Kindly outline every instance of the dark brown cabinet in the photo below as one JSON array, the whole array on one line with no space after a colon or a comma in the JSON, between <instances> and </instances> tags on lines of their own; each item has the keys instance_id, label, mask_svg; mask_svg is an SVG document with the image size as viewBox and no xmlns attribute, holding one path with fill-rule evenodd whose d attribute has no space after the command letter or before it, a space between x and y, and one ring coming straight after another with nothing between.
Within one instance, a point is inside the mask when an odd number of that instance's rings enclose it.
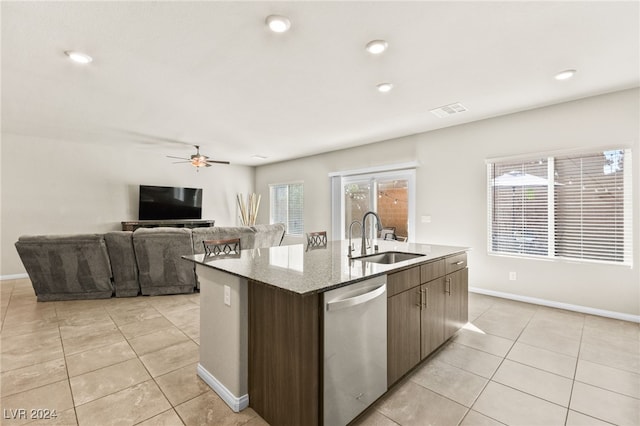
<instances>
[{"instance_id":1,"label":"dark brown cabinet","mask_svg":"<svg viewBox=\"0 0 640 426\"><path fill-rule=\"evenodd\" d=\"M444 332L445 312L445 278L441 277L421 286L423 301L421 315L421 360L425 358L446 340Z\"/></svg>"},{"instance_id":2,"label":"dark brown cabinet","mask_svg":"<svg viewBox=\"0 0 640 426\"><path fill-rule=\"evenodd\" d=\"M468 319L468 269L464 268L446 276L445 289L445 309L444 334L445 340L449 338L467 323Z\"/></svg>"},{"instance_id":3,"label":"dark brown cabinet","mask_svg":"<svg viewBox=\"0 0 640 426\"><path fill-rule=\"evenodd\" d=\"M387 381L389 385L395 382L418 363L421 359L421 346L420 342L421 324L420 295L419 285L388 298L387 315Z\"/></svg>"},{"instance_id":4,"label":"dark brown cabinet","mask_svg":"<svg viewBox=\"0 0 640 426\"><path fill-rule=\"evenodd\" d=\"M466 323L468 314L468 270L466 266L466 252L457 255L433 261L388 275L387 280L388 293L387 322L388 349L387 353L388 363L387 371L388 385L392 385L442 344Z\"/></svg>"}]
</instances>

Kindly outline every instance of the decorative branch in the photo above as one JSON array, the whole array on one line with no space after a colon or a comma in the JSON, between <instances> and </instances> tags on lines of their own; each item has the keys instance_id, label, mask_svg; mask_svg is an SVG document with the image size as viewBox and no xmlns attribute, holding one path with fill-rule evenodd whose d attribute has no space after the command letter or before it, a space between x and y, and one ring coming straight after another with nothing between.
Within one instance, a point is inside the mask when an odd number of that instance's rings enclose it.
<instances>
[{"instance_id":1,"label":"decorative branch","mask_svg":"<svg viewBox=\"0 0 640 426\"><path fill-rule=\"evenodd\" d=\"M255 225L259 208L261 197L262 196L254 193L248 194L247 198L247 202L245 203L242 193L238 193L237 196L237 201L240 212L240 216L241 224L246 226Z\"/></svg>"}]
</instances>

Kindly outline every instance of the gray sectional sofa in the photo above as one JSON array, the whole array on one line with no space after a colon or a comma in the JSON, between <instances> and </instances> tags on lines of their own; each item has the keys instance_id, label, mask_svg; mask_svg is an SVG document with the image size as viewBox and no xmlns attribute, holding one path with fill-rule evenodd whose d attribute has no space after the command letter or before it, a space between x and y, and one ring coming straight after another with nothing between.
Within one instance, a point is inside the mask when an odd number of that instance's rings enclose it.
<instances>
[{"instance_id":1,"label":"gray sectional sofa","mask_svg":"<svg viewBox=\"0 0 640 426\"><path fill-rule=\"evenodd\" d=\"M184 255L204 253L202 240L240 238L242 249L261 248L281 245L285 230L284 224L238 227L182 228L140 228L135 231L116 231L100 234L21 236L15 246L30 278L38 301L88 299L150 295L192 293L198 286L194 264L180 258Z\"/></svg>"}]
</instances>

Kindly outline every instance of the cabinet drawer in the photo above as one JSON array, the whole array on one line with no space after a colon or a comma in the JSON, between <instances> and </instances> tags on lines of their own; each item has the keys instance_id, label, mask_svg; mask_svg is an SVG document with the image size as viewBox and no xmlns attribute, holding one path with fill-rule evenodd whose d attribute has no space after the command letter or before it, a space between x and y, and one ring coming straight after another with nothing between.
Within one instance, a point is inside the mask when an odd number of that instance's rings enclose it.
<instances>
[{"instance_id":1,"label":"cabinet drawer","mask_svg":"<svg viewBox=\"0 0 640 426\"><path fill-rule=\"evenodd\" d=\"M442 259L421 265L420 267L421 283L425 283L445 275L445 261L446 260Z\"/></svg>"},{"instance_id":2,"label":"cabinet drawer","mask_svg":"<svg viewBox=\"0 0 640 426\"><path fill-rule=\"evenodd\" d=\"M421 284L420 279L420 266L404 270L387 275L387 296L390 297L401 292Z\"/></svg>"},{"instance_id":3,"label":"cabinet drawer","mask_svg":"<svg viewBox=\"0 0 640 426\"><path fill-rule=\"evenodd\" d=\"M462 253L457 255L445 258L446 266L445 264L445 269L446 275L456 271L467 267L467 253Z\"/></svg>"}]
</instances>

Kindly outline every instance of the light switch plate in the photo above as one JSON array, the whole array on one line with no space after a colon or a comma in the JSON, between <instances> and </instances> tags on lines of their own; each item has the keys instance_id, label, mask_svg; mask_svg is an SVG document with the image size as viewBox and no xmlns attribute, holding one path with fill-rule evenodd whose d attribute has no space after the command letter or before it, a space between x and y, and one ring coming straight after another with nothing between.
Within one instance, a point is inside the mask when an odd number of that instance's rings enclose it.
<instances>
[{"instance_id":1,"label":"light switch plate","mask_svg":"<svg viewBox=\"0 0 640 426\"><path fill-rule=\"evenodd\" d=\"M230 293L230 288L228 285L224 285L224 304L228 306L231 306Z\"/></svg>"},{"instance_id":2,"label":"light switch plate","mask_svg":"<svg viewBox=\"0 0 640 426\"><path fill-rule=\"evenodd\" d=\"M431 223L431 216L429 215L422 215L421 218L421 222L424 223Z\"/></svg>"}]
</instances>

